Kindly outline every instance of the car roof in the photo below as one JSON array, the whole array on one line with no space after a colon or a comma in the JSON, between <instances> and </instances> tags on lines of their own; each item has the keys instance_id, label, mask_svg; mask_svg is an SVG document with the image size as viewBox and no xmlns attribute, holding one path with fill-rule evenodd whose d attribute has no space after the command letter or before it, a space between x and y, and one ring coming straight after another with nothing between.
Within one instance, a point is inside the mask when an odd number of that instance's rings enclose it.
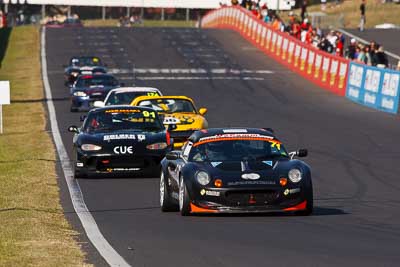
<instances>
[{"instance_id":1,"label":"car roof","mask_svg":"<svg viewBox=\"0 0 400 267\"><path fill-rule=\"evenodd\" d=\"M151 87L119 87L121 88L117 88L110 91L110 93L112 92L117 93L134 92L160 92L159 89Z\"/></svg>"},{"instance_id":2,"label":"car roof","mask_svg":"<svg viewBox=\"0 0 400 267\"><path fill-rule=\"evenodd\" d=\"M187 100L193 103L193 100L191 98L184 96L141 96L134 99L131 104L134 103L138 103L145 100L158 99L180 99Z\"/></svg>"},{"instance_id":3,"label":"car roof","mask_svg":"<svg viewBox=\"0 0 400 267\"><path fill-rule=\"evenodd\" d=\"M237 135L255 134L272 137L273 139L277 139L273 132L273 130L269 128L248 128L238 127L232 128L234 127L230 127L226 128L212 128L195 131L189 138L189 142L190 141L194 143L198 142L201 138L214 136L228 134L228 135L232 135L239 134Z\"/></svg>"}]
</instances>

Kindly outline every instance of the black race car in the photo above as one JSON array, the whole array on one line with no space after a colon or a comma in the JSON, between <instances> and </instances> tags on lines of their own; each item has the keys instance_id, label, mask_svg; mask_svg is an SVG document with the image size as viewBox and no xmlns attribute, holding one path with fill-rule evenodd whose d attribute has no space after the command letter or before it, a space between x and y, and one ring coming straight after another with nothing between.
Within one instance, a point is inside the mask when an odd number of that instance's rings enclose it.
<instances>
[{"instance_id":1,"label":"black race car","mask_svg":"<svg viewBox=\"0 0 400 267\"><path fill-rule=\"evenodd\" d=\"M107 73L107 69L102 62L100 58L91 56L82 56L78 57L72 57L69 62L68 67L67 65L64 72L65 84L66 86L72 85L76 80L79 75L87 75L96 74L103 73L101 74Z\"/></svg>"},{"instance_id":2,"label":"black race car","mask_svg":"<svg viewBox=\"0 0 400 267\"><path fill-rule=\"evenodd\" d=\"M302 215L308 215L312 213L313 207L313 194L310 167L304 162L294 159L294 156L303 157L307 156L307 150L303 149L288 154L281 142L276 138L271 130L247 128L243 129L230 129L208 129L194 132L180 151L170 151L161 163L162 167L160 182L160 202L162 211L169 211L180 210L182 215L188 215L192 213L229 213L282 211L287 212L295 212Z\"/></svg>"},{"instance_id":3,"label":"black race car","mask_svg":"<svg viewBox=\"0 0 400 267\"><path fill-rule=\"evenodd\" d=\"M85 119L82 127L70 126L68 130L75 133L73 140L74 152L73 164L74 166L74 175L76 178L89 176L93 174L115 174L125 176L131 174L149 174L160 173L160 162L164 157L166 153L172 149L172 145L169 135L155 111L149 108L126 106L113 106L101 108L91 110Z\"/></svg>"},{"instance_id":4,"label":"black race car","mask_svg":"<svg viewBox=\"0 0 400 267\"><path fill-rule=\"evenodd\" d=\"M70 89L71 101L70 112L81 111L87 111L94 107L94 101L103 101L107 95L109 91L115 88L120 87L120 83L118 81L113 75L109 74L95 74L91 75L80 75L74 84Z\"/></svg>"}]
</instances>

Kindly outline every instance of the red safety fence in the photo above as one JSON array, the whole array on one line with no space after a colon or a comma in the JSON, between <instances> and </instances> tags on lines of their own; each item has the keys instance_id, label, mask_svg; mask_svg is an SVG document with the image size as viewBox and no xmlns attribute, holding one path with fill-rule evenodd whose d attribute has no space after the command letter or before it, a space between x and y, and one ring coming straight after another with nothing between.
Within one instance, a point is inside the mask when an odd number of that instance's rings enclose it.
<instances>
[{"instance_id":1,"label":"red safety fence","mask_svg":"<svg viewBox=\"0 0 400 267\"><path fill-rule=\"evenodd\" d=\"M339 95L344 96L346 92L347 78L347 74L349 67L349 60L322 51L291 36L287 33L275 30L268 24L255 17L251 12L241 7L231 6L211 11L202 18L201 26L205 28L225 28L232 29L238 32L249 41L270 56L311 81L322 87Z\"/></svg>"}]
</instances>

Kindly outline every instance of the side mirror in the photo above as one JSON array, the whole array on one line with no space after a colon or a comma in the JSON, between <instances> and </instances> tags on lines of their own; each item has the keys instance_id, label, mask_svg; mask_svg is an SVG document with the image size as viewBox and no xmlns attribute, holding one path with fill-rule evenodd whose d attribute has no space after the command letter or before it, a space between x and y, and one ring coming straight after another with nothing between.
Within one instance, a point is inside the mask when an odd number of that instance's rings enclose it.
<instances>
[{"instance_id":1,"label":"side mirror","mask_svg":"<svg viewBox=\"0 0 400 267\"><path fill-rule=\"evenodd\" d=\"M170 131L176 130L177 129L177 125L175 124L168 124L167 130Z\"/></svg>"},{"instance_id":2,"label":"side mirror","mask_svg":"<svg viewBox=\"0 0 400 267\"><path fill-rule=\"evenodd\" d=\"M84 115L81 115L80 117L80 121L83 122L86 118L88 116Z\"/></svg>"},{"instance_id":3,"label":"side mirror","mask_svg":"<svg viewBox=\"0 0 400 267\"><path fill-rule=\"evenodd\" d=\"M299 150L292 152L289 153L290 158L293 159L295 156L300 157L306 157L308 154L308 150L306 149L299 149Z\"/></svg>"},{"instance_id":4,"label":"side mirror","mask_svg":"<svg viewBox=\"0 0 400 267\"><path fill-rule=\"evenodd\" d=\"M102 101L95 101L93 104L93 106L97 108L102 107L106 106L104 105L106 104Z\"/></svg>"},{"instance_id":5,"label":"side mirror","mask_svg":"<svg viewBox=\"0 0 400 267\"><path fill-rule=\"evenodd\" d=\"M79 133L79 130L77 126L70 126L69 128L68 126L68 131L74 133Z\"/></svg>"},{"instance_id":6,"label":"side mirror","mask_svg":"<svg viewBox=\"0 0 400 267\"><path fill-rule=\"evenodd\" d=\"M170 152L166 154L166 159L169 160L176 160L180 157L179 156L176 152Z\"/></svg>"},{"instance_id":7,"label":"side mirror","mask_svg":"<svg viewBox=\"0 0 400 267\"><path fill-rule=\"evenodd\" d=\"M206 114L207 112L207 108L200 108L199 110L199 114L202 115Z\"/></svg>"},{"instance_id":8,"label":"side mirror","mask_svg":"<svg viewBox=\"0 0 400 267\"><path fill-rule=\"evenodd\" d=\"M297 156L300 157L307 157L308 153L308 150L306 149L299 149L297 152Z\"/></svg>"}]
</instances>

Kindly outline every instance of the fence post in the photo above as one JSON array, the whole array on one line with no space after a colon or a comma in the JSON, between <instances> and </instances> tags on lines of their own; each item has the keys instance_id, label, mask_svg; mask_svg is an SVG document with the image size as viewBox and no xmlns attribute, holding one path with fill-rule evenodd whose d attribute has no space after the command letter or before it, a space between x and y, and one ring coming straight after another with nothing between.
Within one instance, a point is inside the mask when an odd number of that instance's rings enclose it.
<instances>
[{"instance_id":1,"label":"fence post","mask_svg":"<svg viewBox=\"0 0 400 267\"><path fill-rule=\"evenodd\" d=\"M186 10L186 21L189 21L190 17L190 10L188 7Z\"/></svg>"},{"instance_id":2,"label":"fence post","mask_svg":"<svg viewBox=\"0 0 400 267\"><path fill-rule=\"evenodd\" d=\"M46 5L42 5L41 14L42 12L41 16L42 14L42 19L44 19L46 15Z\"/></svg>"},{"instance_id":3,"label":"fence post","mask_svg":"<svg viewBox=\"0 0 400 267\"><path fill-rule=\"evenodd\" d=\"M106 7L104 6L102 6L102 20L105 20L106 18Z\"/></svg>"}]
</instances>

